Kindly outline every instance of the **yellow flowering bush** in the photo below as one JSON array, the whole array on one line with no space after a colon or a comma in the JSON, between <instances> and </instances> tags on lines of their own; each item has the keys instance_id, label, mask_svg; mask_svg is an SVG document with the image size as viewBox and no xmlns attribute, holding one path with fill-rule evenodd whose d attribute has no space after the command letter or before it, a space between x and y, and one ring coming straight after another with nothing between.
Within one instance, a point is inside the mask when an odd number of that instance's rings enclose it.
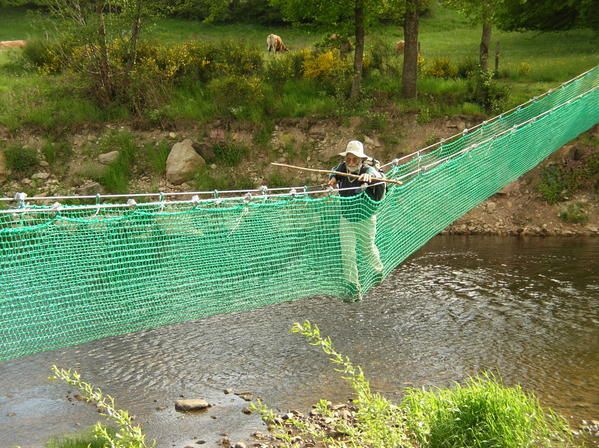
<instances>
[{"instance_id":1,"label":"yellow flowering bush","mask_svg":"<svg viewBox=\"0 0 599 448\"><path fill-rule=\"evenodd\" d=\"M445 78L445 79L457 77L458 73L458 69L456 65L451 62L449 58L445 57L441 57L433 59L429 67L425 70L425 74L431 77L438 78Z\"/></svg>"}]
</instances>

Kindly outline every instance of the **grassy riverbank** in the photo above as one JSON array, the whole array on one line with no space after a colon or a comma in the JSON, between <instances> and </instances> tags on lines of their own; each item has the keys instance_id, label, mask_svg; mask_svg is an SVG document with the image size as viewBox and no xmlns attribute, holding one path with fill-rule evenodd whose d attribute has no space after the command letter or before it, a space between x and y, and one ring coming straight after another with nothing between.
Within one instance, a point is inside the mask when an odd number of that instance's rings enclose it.
<instances>
[{"instance_id":1,"label":"grassy riverbank","mask_svg":"<svg viewBox=\"0 0 599 448\"><path fill-rule=\"evenodd\" d=\"M424 61L419 82L420 99L414 103L401 100L397 66L401 66L401 58L388 52L395 42L403 37L400 25L380 26L370 32L366 41L367 60L371 61L364 80L364 102L348 105L343 95L322 89L322 84L311 79L289 79L271 89L267 73L256 72L267 105L264 110L251 112L234 118L259 124L291 117L315 117L326 118L367 114L374 106L388 116L399 111L414 111L429 119L437 116L461 114L478 116L485 115L483 108L470 98L467 79L457 75L445 76L444 68L448 65L450 74L455 70L464 70L477 60L480 30L453 11L437 7L430 17L421 18L421 42ZM100 108L79 92L83 88L65 74L42 75L22 62L17 51L12 58L5 52L0 52L0 125L15 133L23 129L33 129L42 133L54 133L58 130L75 130L85 125L133 119L130 111L122 107ZM497 77L498 85L509 89L509 95L501 105L503 109L512 107L599 63L597 39L590 30L579 29L565 32L539 33L494 32L493 42L500 42L500 65ZM281 34L294 53L313 46L326 35L326 31L304 27L276 28L253 25L208 25L200 22L162 17L146 30L150 41L164 45L174 45L189 41L207 43L223 41L242 42L249 48L258 49L266 68L275 58L265 51L265 36L272 31ZM204 83L184 82L176 84L162 104L145 112L142 118L146 126L183 127L191 123L205 123L220 117L219 99ZM34 24L34 17L22 10L2 10L0 17L0 40L43 38L45 32ZM386 65L395 66L394 70L385 72ZM378 64L382 56L388 59Z\"/></svg>"}]
</instances>

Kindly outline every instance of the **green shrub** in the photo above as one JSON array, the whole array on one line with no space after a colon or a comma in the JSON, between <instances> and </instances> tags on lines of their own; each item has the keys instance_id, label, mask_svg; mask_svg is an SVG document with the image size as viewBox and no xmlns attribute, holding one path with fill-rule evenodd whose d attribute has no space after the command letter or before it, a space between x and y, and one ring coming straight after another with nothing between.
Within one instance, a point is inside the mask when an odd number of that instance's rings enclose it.
<instances>
[{"instance_id":1,"label":"green shrub","mask_svg":"<svg viewBox=\"0 0 599 448\"><path fill-rule=\"evenodd\" d=\"M66 142L62 141L60 142L46 141L41 148L42 153L45 159L53 169L59 169L64 170L69 160L73 153L72 147Z\"/></svg>"},{"instance_id":2,"label":"green shrub","mask_svg":"<svg viewBox=\"0 0 599 448\"><path fill-rule=\"evenodd\" d=\"M302 51L285 53L272 58L268 61L264 69L264 78L270 82L281 84L290 79L301 79L303 75L303 65L307 51L303 50Z\"/></svg>"},{"instance_id":3,"label":"green shrub","mask_svg":"<svg viewBox=\"0 0 599 448\"><path fill-rule=\"evenodd\" d=\"M262 72L263 64L262 51L255 47L245 44L241 44L237 41L226 40L224 41L201 43L190 43L186 44L190 60L189 64L185 71L187 75L204 82L207 82L213 79L235 75L241 77L246 77L257 76Z\"/></svg>"},{"instance_id":4,"label":"green shrub","mask_svg":"<svg viewBox=\"0 0 599 448\"><path fill-rule=\"evenodd\" d=\"M465 79L470 77L474 74L480 69L479 62L474 58L467 58L458 62L457 67L457 76Z\"/></svg>"},{"instance_id":5,"label":"green shrub","mask_svg":"<svg viewBox=\"0 0 599 448\"><path fill-rule=\"evenodd\" d=\"M213 100L213 104L217 114L224 118L246 118L250 116L251 111L256 109L260 110L263 106L265 97L262 83L257 77L247 78L237 75L230 75L224 77L212 80L208 85L208 89Z\"/></svg>"},{"instance_id":6,"label":"green shrub","mask_svg":"<svg viewBox=\"0 0 599 448\"><path fill-rule=\"evenodd\" d=\"M31 174L38 165L39 163L37 152L33 149L20 146L10 146L4 150L7 167L11 170L16 177L25 177Z\"/></svg>"},{"instance_id":7,"label":"green shrub","mask_svg":"<svg viewBox=\"0 0 599 448\"><path fill-rule=\"evenodd\" d=\"M379 38L374 38L370 50L368 54L370 59L369 70L378 70L383 75L396 77L401 75L402 71L402 59L395 49L393 44L384 40ZM366 72L367 76L370 73Z\"/></svg>"},{"instance_id":8,"label":"green shrub","mask_svg":"<svg viewBox=\"0 0 599 448\"><path fill-rule=\"evenodd\" d=\"M409 389L402 402L402 407L407 418L407 426L414 435L420 446L430 448L485 448L500 447L504 448L551 447L572 446L572 438L565 420L550 410L544 410L534 396L523 391L520 386L507 388L490 374L484 374L478 377L469 379L465 386L457 384L452 388L431 390Z\"/></svg>"},{"instance_id":9,"label":"green shrub","mask_svg":"<svg viewBox=\"0 0 599 448\"><path fill-rule=\"evenodd\" d=\"M208 167L204 167L198 171L193 182L194 188L198 191L209 191L218 190L222 191L227 190L236 190L253 189L255 186L253 180L247 176L241 175L239 173L220 170L212 170Z\"/></svg>"},{"instance_id":10,"label":"green shrub","mask_svg":"<svg viewBox=\"0 0 599 448\"><path fill-rule=\"evenodd\" d=\"M321 88L332 94L347 91L351 79L352 67L349 62L341 58L339 51L335 50L330 50L322 52L313 52L306 55L303 65L304 75L306 79L317 81Z\"/></svg>"},{"instance_id":11,"label":"green shrub","mask_svg":"<svg viewBox=\"0 0 599 448\"><path fill-rule=\"evenodd\" d=\"M399 448L413 446L409 441L404 421L405 417L402 410L379 394L372 391L361 368L353 364L349 358L336 351L330 338L321 336L319 328L306 320L303 324L295 323L292 328L291 332L303 335L310 345L316 346L321 348L352 388L356 396L352 403L357 407L353 426L339 421L336 432L343 435L343 441L332 435L324 434L294 419L288 419L286 424L294 425L301 434L329 446L371 447L384 448ZM277 423L272 412L260 401L250 408L260 413L263 419L275 429L275 435L279 435L285 441L286 431L284 425ZM327 412L322 399L318 406L323 411Z\"/></svg>"},{"instance_id":12,"label":"green shrub","mask_svg":"<svg viewBox=\"0 0 599 448\"><path fill-rule=\"evenodd\" d=\"M68 435L51 438L46 445L46 448L106 448L106 441L101 439L96 438L93 429L84 431L78 434ZM116 432L115 428L108 427L107 430L111 437L115 438Z\"/></svg>"},{"instance_id":13,"label":"green shrub","mask_svg":"<svg viewBox=\"0 0 599 448\"><path fill-rule=\"evenodd\" d=\"M144 148L143 159L140 161L143 168L151 174L158 175L164 175L166 170L166 163L170 150L170 145L167 141L163 140L154 144L146 144Z\"/></svg>"},{"instance_id":14,"label":"green shrub","mask_svg":"<svg viewBox=\"0 0 599 448\"><path fill-rule=\"evenodd\" d=\"M553 204L562 201L567 190L567 185L562 171L558 165L554 164L550 164L550 165L543 167L540 172L541 180L537 187L537 189L542 196L548 203Z\"/></svg>"},{"instance_id":15,"label":"green shrub","mask_svg":"<svg viewBox=\"0 0 599 448\"><path fill-rule=\"evenodd\" d=\"M107 152L117 150L119 154L118 158L112 163L95 179L111 193L126 193L128 190L129 181L131 174L131 169L138 149L132 134L128 132L111 132L102 138L100 145L101 152Z\"/></svg>"},{"instance_id":16,"label":"green shrub","mask_svg":"<svg viewBox=\"0 0 599 448\"><path fill-rule=\"evenodd\" d=\"M584 209L583 204L579 203L571 203L564 209L560 213L560 219L565 222L569 223L578 224L582 224L586 223L590 219L588 215Z\"/></svg>"},{"instance_id":17,"label":"green shrub","mask_svg":"<svg viewBox=\"0 0 599 448\"><path fill-rule=\"evenodd\" d=\"M61 72L66 66L65 62L69 60L72 50L72 44L65 41L51 40L35 38L27 41L27 45L23 49L22 56L30 65L36 68L41 72L47 74L53 74Z\"/></svg>"},{"instance_id":18,"label":"green shrub","mask_svg":"<svg viewBox=\"0 0 599 448\"><path fill-rule=\"evenodd\" d=\"M384 130L387 128L389 119L386 113L368 110L362 118L359 129L361 133L365 134L369 134L373 131L379 132Z\"/></svg>"},{"instance_id":19,"label":"green shrub","mask_svg":"<svg viewBox=\"0 0 599 448\"><path fill-rule=\"evenodd\" d=\"M80 391L84 400L95 404L98 412L113 422L117 426L116 430L107 427L99 422L93 427L93 433L95 438L103 443L100 446L120 448L152 448L156 446L156 442L148 443L145 442L145 437L140 426L133 424L133 419L127 411L116 408L114 400L110 395L105 395L101 389L83 381L78 373L74 371L59 368L53 364L52 369L54 376L50 378L54 380L59 379L76 388Z\"/></svg>"},{"instance_id":20,"label":"green shrub","mask_svg":"<svg viewBox=\"0 0 599 448\"><path fill-rule=\"evenodd\" d=\"M248 153L248 149L243 145L233 142L225 142L214 145L213 149L215 156L215 160L219 163L223 164L226 166L236 166L246 157Z\"/></svg>"},{"instance_id":21,"label":"green shrub","mask_svg":"<svg viewBox=\"0 0 599 448\"><path fill-rule=\"evenodd\" d=\"M480 69L469 78L469 99L481 105L489 113L497 114L504 110L507 104L509 97L509 89L505 86L500 85L492 79L494 75L491 71L487 72Z\"/></svg>"},{"instance_id":22,"label":"green shrub","mask_svg":"<svg viewBox=\"0 0 599 448\"><path fill-rule=\"evenodd\" d=\"M451 62L449 58L445 57L440 57L432 60L427 66L424 73L428 76L436 78L445 78L443 79L455 78L458 74L458 68Z\"/></svg>"}]
</instances>

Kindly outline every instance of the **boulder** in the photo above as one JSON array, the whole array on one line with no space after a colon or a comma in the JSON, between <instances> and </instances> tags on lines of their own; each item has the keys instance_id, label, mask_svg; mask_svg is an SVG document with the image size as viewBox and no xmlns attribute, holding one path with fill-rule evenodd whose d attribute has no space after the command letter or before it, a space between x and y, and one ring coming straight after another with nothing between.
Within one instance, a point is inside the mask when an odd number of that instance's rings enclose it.
<instances>
[{"instance_id":1,"label":"boulder","mask_svg":"<svg viewBox=\"0 0 599 448\"><path fill-rule=\"evenodd\" d=\"M47 180L50 175L49 173L45 172L39 172L32 175L32 179L41 180Z\"/></svg>"},{"instance_id":2,"label":"boulder","mask_svg":"<svg viewBox=\"0 0 599 448\"><path fill-rule=\"evenodd\" d=\"M206 401L202 399L182 399L175 401L175 409L178 411L196 411L204 409L211 407L211 405Z\"/></svg>"},{"instance_id":3,"label":"boulder","mask_svg":"<svg viewBox=\"0 0 599 448\"><path fill-rule=\"evenodd\" d=\"M167 159L166 166L166 176L168 181L175 185L179 185L193 178L198 170L206 164L205 160L195 151L192 140L187 139L183 141L175 144L172 148Z\"/></svg>"},{"instance_id":4,"label":"boulder","mask_svg":"<svg viewBox=\"0 0 599 448\"><path fill-rule=\"evenodd\" d=\"M98 161L103 164L105 165L109 165L116 161L120 155L119 151L114 150L116 151L113 151L101 154L98 157Z\"/></svg>"}]
</instances>

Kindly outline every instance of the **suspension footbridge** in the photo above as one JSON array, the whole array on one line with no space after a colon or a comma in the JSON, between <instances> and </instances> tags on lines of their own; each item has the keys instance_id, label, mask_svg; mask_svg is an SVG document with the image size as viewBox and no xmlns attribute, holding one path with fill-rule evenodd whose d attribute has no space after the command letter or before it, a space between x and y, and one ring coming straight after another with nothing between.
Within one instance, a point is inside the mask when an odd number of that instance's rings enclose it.
<instances>
[{"instance_id":1,"label":"suspension footbridge","mask_svg":"<svg viewBox=\"0 0 599 448\"><path fill-rule=\"evenodd\" d=\"M229 312L238 312L281 302L321 295L343 297L350 293L343 271L344 239L340 237L340 223L343 217L356 222L376 215L376 242L385 275L456 219L540 163L555 150L599 122L599 65L546 93L458 135L385 164L387 177L402 181L403 185L389 185L385 199L375 203L365 193L348 199L326 189L304 187L221 192L169 193L67 197L27 197L23 194L1 199L0 215L0 361L121 334ZM367 291L380 279L369 261L357 251L361 293Z\"/></svg>"}]
</instances>

